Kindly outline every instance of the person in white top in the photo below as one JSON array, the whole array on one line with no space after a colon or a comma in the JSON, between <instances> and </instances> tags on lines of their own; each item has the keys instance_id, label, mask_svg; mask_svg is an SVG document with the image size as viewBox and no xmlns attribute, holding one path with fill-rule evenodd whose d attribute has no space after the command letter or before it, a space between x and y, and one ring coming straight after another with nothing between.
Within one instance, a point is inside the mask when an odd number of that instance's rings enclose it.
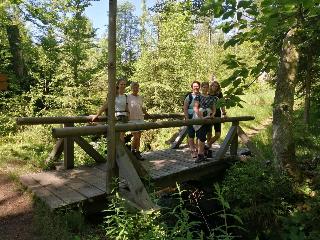
<instances>
[{"instance_id":1,"label":"person in white top","mask_svg":"<svg viewBox=\"0 0 320 240\"><path fill-rule=\"evenodd\" d=\"M117 121L122 122L127 122L128 120L128 105L127 96L125 93L126 84L126 80L122 79L119 79L116 85L116 89L115 108L115 114ZM99 110L96 115L93 115L91 121L95 121L98 117L99 116L108 109L108 105L107 100ZM120 133L120 138L124 143L124 133Z\"/></svg>"},{"instance_id":2,"label":"person in white top","mask_svg":"<svg viewBox=\"0 0 320 240\"><path fill-rule=\"evenodd\" d=\"M149 115L143 107L143 99L139 94L139 84L136 82L132 82L130 86L131 86L131 89L132 93L128 95L128 99L129 121L131 123L143 123L144 121L144 115ZM144 160L139 150L140 148L141 131L134 131L133 133L132 131L133 139L131 145L131 150L134 155L140 160Z\"/></svg>"}]
</instances>

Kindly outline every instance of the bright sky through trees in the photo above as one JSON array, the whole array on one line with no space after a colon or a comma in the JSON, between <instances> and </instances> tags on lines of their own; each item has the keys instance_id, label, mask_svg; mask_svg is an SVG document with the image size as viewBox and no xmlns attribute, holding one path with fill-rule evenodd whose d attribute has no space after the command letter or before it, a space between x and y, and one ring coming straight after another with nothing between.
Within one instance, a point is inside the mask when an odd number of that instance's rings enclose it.
<instances>
[{"instance_id":1,"label":"bright sky through trees","mask_svg":"<svg viewBox=\"0 0 320 240\"><path fill-rule=\"evenodd\" d=\"M93 25L94 28L98 28L97 33L100 38L107 30L108 17L107 13L109 4L109 0L101 0L99 1L93 1L91 6L86 9L86 14L91 21L92 21ZM134 4L134 5L136 9L136 15L140 15L141 11L141 7L142 1L140 0L126 0L128 1ZM157 1L155 0L146 0L147 6L147 7L151 7ZM123 0L119 0L118 3L119 4L125 1Z\"/></svg>"}]
</instances>

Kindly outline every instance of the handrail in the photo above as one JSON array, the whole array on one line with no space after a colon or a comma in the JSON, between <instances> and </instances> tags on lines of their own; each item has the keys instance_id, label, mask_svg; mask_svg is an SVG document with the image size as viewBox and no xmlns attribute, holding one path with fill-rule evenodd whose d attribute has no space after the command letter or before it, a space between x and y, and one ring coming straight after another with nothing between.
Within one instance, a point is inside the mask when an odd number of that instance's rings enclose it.
<instances>
[{"instance_id":1,"label":"handrail","mask_svg":"<svg viewBox=\"0 0 320 240\"><path fill-rule=\"evenodd\" d=\"M49 124L55 124L74 123L90 123L92 118L89 116L75 116L71 117L65 116L54 116L52 117L21 117L16 119L17 126L18 125L28 125ZM184 116L184 114L175 113L173 114L150 114L145 116L145 119L158 119L175 118L182 119ZM94 122L105 122L107 121L107 117L103 116L99 116Z\"/></svg>"},{"instance_id":2,"label":"handrail","mask_svg":"<svg viewBox=\"0 0 320 240\"><path fill-rule=\"evenodd\" d=\"M167 121L152 122L138 123L122 123L116 124L115 129L118 132L132 131L165 128L177 127L193 125L198 125L218 123L229 122L250 121L256 118L252 116L241 116L239 117L212 118L204 119L177 120ZM56 128L52 129L52 135L55 137L83 136L88 135L98 134L102 134L107 133L107 125L100 126L92 126L76 127L72 127Z\"/></svg>"}]
</instances>

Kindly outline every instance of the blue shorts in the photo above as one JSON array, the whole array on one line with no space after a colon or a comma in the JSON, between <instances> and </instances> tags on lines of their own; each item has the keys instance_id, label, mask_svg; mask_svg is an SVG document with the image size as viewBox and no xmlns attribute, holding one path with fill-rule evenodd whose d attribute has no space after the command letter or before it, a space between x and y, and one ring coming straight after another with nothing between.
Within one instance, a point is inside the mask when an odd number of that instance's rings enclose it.
<instances>
[{"instance_id":1,"label":"blue shorts","mask_svg":"<svg viewBox=\"0 0 320 240\"><path fill-rule=\"evenodd\" d=\"M196 131L194 129L192 125L188 125L190 126L187 126L187 131L189 139L190 138L195 138ZM188 114L189 119L192 119L193 115L194 114Z\"/></svg>"}]
</instances>

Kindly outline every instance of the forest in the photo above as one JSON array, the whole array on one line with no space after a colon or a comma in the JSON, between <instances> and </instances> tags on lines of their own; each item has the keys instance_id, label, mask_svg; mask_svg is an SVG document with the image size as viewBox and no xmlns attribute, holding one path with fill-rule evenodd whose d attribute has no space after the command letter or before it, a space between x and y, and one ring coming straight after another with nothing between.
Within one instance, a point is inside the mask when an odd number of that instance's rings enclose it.
<instances>
[{"instance_id":1,"label":"forest","mask_svg":"<svg viewBox=\"0 0 320 240\"><path fill-rule=\"evenodd\" d=\"M245 161L237 161L219 176L202 181L177 184L173 190L160 196L152 193L152 186L147 187L153 201L162 207L160 211L140 211L129 208L125 200L115 193L107 209L98 215L88 215L80 209L66 209L52 213L37 199L31 200L33 216L29 222L19 222L19 216L12 215L16 222L10 222L5 208L12 200L2 192L7 180L15 186L20 195L32 195L19 185L19 177L25 174L49 170L53 166L46 161L56 141L51 134L52 125L17 126L17 117L86 116L96 113L108 95L108 31L100 36L87 16L85 10L98 0L3 0L0 4L0 228L0 239L166 239L248 239L315 240L320 239L320 41L320 0L156 0L152 7L147 7L147 0L141 0L138 6L129 1L118 1L116 24L116 78L139 83L145 106L149 114L174 113L183 113L183 101L193 81L208 82L213 73L222 86L224 99L217 102L217 107L225 107L229 116L254 116L255 120L241 124L262 157L252 156ZM168 140L178 129L153 129L142 133L142 148L144 152L168 148ZM91 166L94 162L79 148L75 147L75 166ZM102 155L107 151L104 139L97 139L97 149ZM230 125L226 123L222 128L221 144ZM11 235L14 231L23 232L20 237ZM96 18L109 18L107 13ZM139 7L141 14L136 14Z\"/></svg>"}]
</instances>

